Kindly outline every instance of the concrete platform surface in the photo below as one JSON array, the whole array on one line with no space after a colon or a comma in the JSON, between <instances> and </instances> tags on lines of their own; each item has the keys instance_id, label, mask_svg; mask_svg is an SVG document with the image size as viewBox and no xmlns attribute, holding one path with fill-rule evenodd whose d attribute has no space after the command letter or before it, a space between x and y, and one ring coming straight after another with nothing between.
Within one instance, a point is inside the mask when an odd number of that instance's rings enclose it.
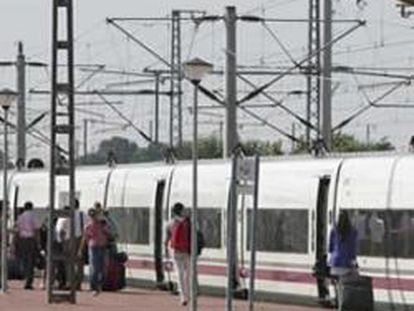
<instances>
[{"instance_id":1,"label":"concrete platform surface","mask_svg":"<svg viewBox=\"0 0 414 311\"><path fill-rule=\"evenodd\" d=\"M107 311L125 311L129 310L138 311L186 311L190 308L179 305L178 296L174 296L167 292L152 290L133 288L129 288L118 292L104 292L97 296L93 296L92 292L88 291L77 292L77 305L62 303L49 305L45 303L46 299L46 292L38 288L31 290L22 290L22 283L13 281L9 283L10 288L6 294L0 294L0 311L41 311L48 310ZM265 303L257 303L254 310L261 311L268 311L272 310L283 311L320 311L325 309L288 305L284 305ZM225 310L225 299L223 298L201 296L198 300L198 310L203 311L208 311ZM234 310L241 311L248 310L248 305L247 301L234 300Z\"/></svg>"}]
</instances>

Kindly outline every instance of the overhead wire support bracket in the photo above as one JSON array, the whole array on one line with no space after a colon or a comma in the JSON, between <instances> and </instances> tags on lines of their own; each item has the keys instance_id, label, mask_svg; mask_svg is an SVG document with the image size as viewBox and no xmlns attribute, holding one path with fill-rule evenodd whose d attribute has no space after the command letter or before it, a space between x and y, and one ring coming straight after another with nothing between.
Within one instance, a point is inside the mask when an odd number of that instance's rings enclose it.
<instances>
[{"instance_id":1,"label":"overhead wire support bracket","mask_svg":"<svg viewBox=\"0 0 414 311\"><path fill-rule=\"evenodd\" d=\"M411 83L408 81L402 81L402 82L394 86L375 99L374 100L370 100L365 92L363 92L364 95L368 102L368 105L365 106L361 108L349 117L344 120L337 125L332 128L333 133L339 130L350 123L352 121L363 113L369 109L373 107L376 108L381 108L382 105L378 105L377 103L393 93L402 86ZM386 108L390 108L388 107L383 107Z\"/></svg>"},{"instance_id":2,"label":"overhead wire support bracket","mask_svg":"<svg viewBox=\"0 0 414 311\"><path fill-rule=\"evenodd\" d=\"M106 20L108 24L112 25L120 31L131 40L136 43L160 61L170 69L172 68L172 65L160 55L153 50L152 48L145 44L135 36L123 27L116 21L151 20L146 18L107 18ZM292 140L296 142L302 142L302 141L277 127L250 110L242 106L237 107L242 110L247 114L259 121L263 124L269 127ZM200 91L204 95L223 106L225 106L224 100L221 99L212 92L200 84L196 86ZM206 16L202 17L202 21L216 21L224 19L220 16ZM291 68L287 71L283 71L282 74L286 76L293 73L295 69L300 68L298 65L293 68ZM336 38L335 42L345 36L359 26L355 26L355 27ZM250 21L254 19L250 17L245 17ZM156 20L165 20L163 17ZM241 104L240 100L237 104ZM188 80L185 76L183 78ZM303 63L308 59L306 58ZM330 43L333 44L334 42Z\"/></svg>"},{"instance_id":3,"label":"overhead wire support bracket","mask_svg":"<svg viewBox=\"0 0 414 311\"><path fill-rule=\"evenodd\" d=\"M289 139L295 142L300 143L304 143L302 140L288 133L270 122L256 113L249 109L244 105L237 105L236 107L254 119L258 120L261 124L266 126L270 128ZM223 101L223 106L225 106Z\"/></svg>"},{"instance_id":4,"label":"overhead wire support bracket","mask_svg":"<svg viewBox=\"0 0 414 311\"><path fill-rule=\"evenodd\" d=\"M169 62L168 62L151 48L140 40L138 39L129 32L124 28L117 23L115 19L111 18L107 18L106 20L108 24L112 25L120 31L130 39L139 45L156 58L164 64L168 66L170 69L171 65Z\"/></svg>"},{"instance_id":5,"label":"overhead wire support bracket","mask_svg":"<svg viewBox=\"0 0 414 311\"><path fill-rule=\"evenodd\" d=\"M123 96L146 95L153 95L157 92L156 91L152 89L130 90L108 90L104 89L106 90L83 90L75 91L74 94L77 95L94 95L98 93L102 95L109 96ZM30 94L39 95L49 95L51 92L48 90L40 90L32 89L28 91ZM158 94L160 95L171 96L171 92L169 91L159 91Z\"/></svg>"},{"instance_id":6,"label":"overhead wire support bracket","mask_svg":"<svg viewBox=\"0 0 414 311\"><path fill-rule=\"evenodd\" d=\"M310 128L318 132L319 130L314 125L310 123L306 120L298 115L283 104L283 102L275 99L270 95L266 92L265 91L261 94L269 100L274 103L273 107L278 108L276 107L280 108L292 116L305 126ZM255 85L250 81L244 77L238 75L239 79L240 79L246 83L251 86ZM241 106L245 107L247 106L243 105Z\"/></svg>"},{"instance_id":7,"label":"overhead wire support bracket","mask_svg":"<svg viewBox=\"0 0 414 311\"><path fill-rule=\"evenodd\" d=\"M410 81L414 80L414 75L409 75L395 74L383 72L384 73L374 71L370 71L354 69L353 67L343 66L334 66L332 69L333 72L340 73L358 75L372 76L379 77L397 79L410 80Z\"/></svg>"},{"instance_id":8,"label":"overhead wire support bracket","mask_svg":"<svg viewBox=\"0 0 414 311\"><path fill-rule=\"evenodd\" d=\"M274 18L263 18L262 20L266 22L275 23L301 23L299 22L308 23L309 21L309 19L292 19ZM335 19L337 20L332 20L332 23L359 23L364 22L365 24L365 21L358 19ZM315 22L321 23L325 23L326 21L323 19L317 19L319 20L315 20Z\"/></svg>"},{"instance_id":9,"label":"overhead wire support bracket","mask_svg":"<svg viewBox=\"0 0 414 311\"><path fill-rule=\"evenodd\" d=\"M119 117L127 122L128 126L129 125L141 135L147 142L152 143L153 143L153 141L150 136L140 129L129 119L120 111L111 103L113 102L108 101L102 93L100 92L95 91L95 95L99 96L109 107L117 113Z\"/></svg>"},{"instance_id":10,"label":"overhead wire support bracket","mask_svg":"<svg viewBox=\"0 0 414 311\"><path fill-rule=\"evenodd\" d=\"M159 60L169 68L171 69L172 67L170 63L152 49L145 44L121 26L115 22L114 18L107 18L108 23L109 23L115 27L128 37L130 39L142 47L148 52L152 55ZM203 94L207 96L211 99L223 105L224 105L224 101L221 100L212 92L200 84L197 87ZM187 80L189 80L184 76L183 78Z\"/></svg>"},{"instance_id":11,"label":"overhead wire support bracket","mask_svg":"<svg viewBox=\"0 0 414 311\"><path fill-rule=\"evenodd\" d=\"M252 99L271 86L278 81L282 79L287 75L294 71L296 69L301 67L304 63L308 61L309 58L314 56L315 54L323 51L348 35L353 32L360 27L365 25L365 21L361 21L357 24L346 31L339 35L320 49L311 54L304 58L295 65L290 68L278 76L261 86L257 88L243 98L239 100L239 104Z\"/></svg>"}]
</instances>

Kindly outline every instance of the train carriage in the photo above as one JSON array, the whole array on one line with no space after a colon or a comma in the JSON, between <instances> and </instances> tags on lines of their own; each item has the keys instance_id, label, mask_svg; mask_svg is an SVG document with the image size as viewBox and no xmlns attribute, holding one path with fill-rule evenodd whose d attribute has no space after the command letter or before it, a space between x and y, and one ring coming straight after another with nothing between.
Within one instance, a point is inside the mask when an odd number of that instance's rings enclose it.
<instances>
[{"instance_id":1,"label":"train carriage","mask_svg":"<svg viewBox=\"0 0 414 311\"><path fill-rule=\"evenodd\" d=\"M290 300L314 300L317 295L316 283L312 275L312 267L316 259L326 253L328 233L339 210L347 209L358 232L359 251L358 260L360 271L373 277L376 302L414 304L414 242L414 197L411 192L414 185L414 156L390 156L336 157L320 159L310 158L281 158L263 159L260 166L258 223L257 232L257 261L256 286L259 296ZM166 224L171 216L169 208L174 202L181 201L191 212L192 192L192 165L189 161L173 165L159 163L122 165L112 168L104 166L78 168L76 172L76 194L80 201L81 208L86 211L96 201L101 201L118 225L120 248L128 253L129 257L127 276L136 283L161 285L169 279L163 266L163 242ZM199 261L200 285L223 293L226 280L227 205L229 192L231 165L229 161L203 161L199 161L198 197L199 225L206 238L206 247ZM38 210L40 218L44 217L48 201L48 171L20 171L10 174L9 192L14 219L18 209L27 200L32 200ZM237 235L238 247L239 287L247 285L250 253L249 236L252 201L250 196L238 195ZM57 203L59 208L67 203L67 194L58 189L65 189L65 177L60 176L58 180Z\"/></svg>"},{"instance_id":2,"label":"train carriage","mask_svg":"<svg viewBox=\"0 0 414 311\"><path fill-rule=\"evenodd\" d=\"M414 304L414 246L412 242L414 237L414 199L412 189L414 185L414 176L413 172L414 156L396 156L394 157L385 157L354 159L344 159L338 181L337 198L335 204L335 209L344 209L348 211L358 232L358 262L361 273L372 275L373 279L376 300L393 304Z\"/></svg>"}]
</instances>

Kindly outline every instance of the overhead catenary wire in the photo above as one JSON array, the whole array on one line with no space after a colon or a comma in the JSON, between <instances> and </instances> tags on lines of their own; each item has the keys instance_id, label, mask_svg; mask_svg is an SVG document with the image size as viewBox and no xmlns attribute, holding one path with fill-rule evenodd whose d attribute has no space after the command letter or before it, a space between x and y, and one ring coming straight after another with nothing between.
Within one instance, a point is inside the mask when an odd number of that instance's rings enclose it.
<instances>
[{"instance_id":1,"label":"overhead catenary wire","mask_svg":"<svg viewBox=\"0 0 414 311\"><path fill-rule=\"evenodd\" d=\"M284 2L285 4L289 2L286 1L279 1L279 3L282 3L282 6ZM381 104L382 108L386 108L389 106L387 105L382 105ZM276 1L270 1L268 2L275 3L276 3ZM197 40L197 44L198 42L200 40ZM395 108L400 108L396 106ZM405 104L404 107L401 108L405 108ZM269 7L266 8L269 9ZM391 104L390 107L391 109ZM212 24L214 24L213 22ZM198 37L197 39L199 39ZM218 52L217 54L219 54Z\"/></svg>"},{"instance_id":2,"label":"overhead catenary wire","mask_svg":"<svg viewBox=\"0 0 414 311\"><path fill-rule=\"evenodd\" d=\"M191 37L190 43L187 55L187 59L191 59L189 58L191 57L194 45L196 36L198 32L200 25L200 23L196 22L194 24L194 29L193 33Z\"/></svg>"},{"instance_id":3,"label":"overhead catenary wire","mask_svg":"<svg viewBox=\"0 0 414 311\"><path fill-rule=\"evenodd\" d=\"M265 22L262 22L263 27L264 27L271 36L277 43L282 50L292 63L292 64L296 66L297 64L297 62L293 56L289 51L288 49L278 37L275 32L275 31L270 28Z\"/></svg>"},{"instance_id":4,"label":"overhead catenary wire","mask_svg":"<svg viewBox=\"0 0 414 311\"><path fill-rule=\"evenodd\" d=\"M97 91L96 90L96 95L100 97L111 109L117 113L119 117L125 121L136 131L137 131L140 136L145 140L150 143L154 143L153 142L150 136L140 129L127 117L118 109L108 100L106 98L103 94Z\"/></svg>"},{"instance_id":5,"label":"overhead catenary wire","mask_svg":"<svg viewBox=\"0 0 414 311\"><path fill-rule=\"evenodd\" d=\"M113 25L125 35L135 42L160 61L168 67L171 68L171 64L151 48L142 42L121 26L115 22L120 19L114 18L107 18L107 22L111 25ZM256 113L244 107L239 107L239 109L242 109L245 113L258 120L264 125L269 127L290 139L297 142L301 142L299 139L284 131L262 118ZM209 98L221 105L224 105L224 101L218 97L212 92L205 87L199 84L197 86L201 93L205 95Z\"/></svg>"}]
</instances>

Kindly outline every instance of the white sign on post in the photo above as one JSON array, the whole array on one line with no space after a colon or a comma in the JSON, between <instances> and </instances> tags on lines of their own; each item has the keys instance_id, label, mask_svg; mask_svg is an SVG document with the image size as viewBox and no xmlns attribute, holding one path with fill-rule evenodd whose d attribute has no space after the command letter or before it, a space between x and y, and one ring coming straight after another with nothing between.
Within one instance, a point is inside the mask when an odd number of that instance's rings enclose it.
<instances>
[{"instance_id":1,"label":"white sign on post","mask_svg":"<svg viewBox=\"0 0 414 311\"><path fill-rule=\"evenodd\" d=\"M238 180L240 181L239 186L239 192L243 194L249 195L253 195L254 188L255 174L256 174L255 169L255 159L251 157L247 158L245 158L238 161L238 168L237 172Z\"/></svg>"},{"instance_id":2,"label":"white sign on post","mask_svg":"<svg viewBox=\"0 0 414 311\"><path fill-rule=\"evenodd\" d=\"M238 163L238 177L240 180L251 181L249 182L254 182L255 178L255 163L254 158L249 157L251 158L247 158L241 159Z\"/></svg>"}]
</instances>

